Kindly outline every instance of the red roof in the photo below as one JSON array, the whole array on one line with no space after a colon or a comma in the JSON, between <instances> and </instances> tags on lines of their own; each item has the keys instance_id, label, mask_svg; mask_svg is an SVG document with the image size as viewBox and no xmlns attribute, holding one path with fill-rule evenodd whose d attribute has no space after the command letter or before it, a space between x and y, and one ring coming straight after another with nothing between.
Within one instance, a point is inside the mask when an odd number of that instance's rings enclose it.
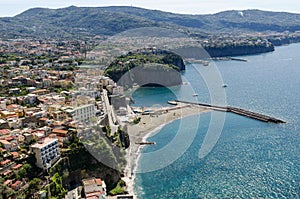
<instances>
[{"instance_id":1,"label":"red roof","mask_svg":"<svg viewBox=\"0 0 300 199\"><path fill-rule=\"evenodd\" d=\"M87 193L86 196L86 198L92 198L97 196L105 194L104 193L104 191L97 191L95 192Z\"/></svg>"},{"instance_id":2,"label":"red roof","mask_svg":"<svg viewBox=\"0 0 300 199\"><path fill-rule=\"evenodd\" d=\"M41 118L38 120L42 121L46 121L50 119L46 118Z\"/></svg>"},{"instance_id":3,"label":"red roof","mask_svg":"<svg viewBox=\"0 0 300 199\"><path fill-rule=\"evenodd\" d=\"M10 137L6 137L5 140L10 141L14 140L16 138L13 136L8 136Z\"/></svg>"},{"instance_id":4,"label":"red roof","mask_svg":"<svg viewBox=\"0 0 300 199\"><path fill-rule=\"evenodd\" d=\"M21 184L21 181L17 180L16 182L11 185L11 188L15 188Z\"/></svg>"},{"instance_id":5,"label":"red roof","mask_svg":"<svg viewBox=\"0 0 300 199\"><path fill-rule=\"evenodd\" d=\"M9 133L9 130L7 129L1 129L0 132L0 134L5 134Z\"/></svg>"},{"instance_id":6,"label":"red roof","mask_svg":"<svg viewBox=\"0 0 300 199\"><path fill-rule=\"evenodd\" d=\"M10 145L11 143L6 140L0 140L0 144L1 143L4 145Z\"/></svg>"},{"instance_id":7,"label":"red roof","mask_svg":"<svg viewBox=\"0 0 300 199\"><path fill-rule=\"evenodd\" d=\"M1 165L5 165L11 162L11 160L5 160L1 162Z\"/></svg>"},{"instance_id":8,"label":"red roof","mask_svg":"<svg viewBox=\"0 0 300 199\"><path fill-rule=\"evenodd\" d=\"M91 197L86 197L86 199L99 199L99 197L95 196L89 196Z\"/></svg>"},{"instance_id":9,"label":"red roof","mask_svg":"<svg viewBox=\"0 0 300 199\"><path fill-rule=\"evenodd\" d=\"M52 133L57 134L63 134L64 136L69 132L67 130L55 129L54 130L53 128Z\"/></svg>"},{"instance_id":10,"label":"red roof","mask_svg":"<svg viewBox=\"0 0 300 199\"><path fill-rule=\"evenodd\" d=\"M19 153L17 152L11 152L11 154L12 154L14 158L18 158L19 157Z\"/></svg>"},{"instance_id":11,"label":"red roof","mask_svg":"<svg viewBox=\"0 0 300 199\"><path fill-rule=\"evenodd\" d=\"M19 105L15 104L9 104L11 105L7 105L6 108L9 109L14 109L19 107Z\"/></svg>"},{"instance_id":12,"label":"red roof","mask_svg":"<svg viewBox=\"0 0 300 199\"><path fill-rule=\"evenodd\" d=\"M45 89L41 89L39 90L33 91L32 94L35 94L45 92L49 90Z\"/></svg>"},{"instance_id":13,"label":"red roof","mask_svg":"<svg viewBox=\"0 0 300 199\"><path fill-rule=\"evenodd\" d=\"M14 170L17 170L21 168L23 165L21 164L19 164L11 168Z\"/></svg>"},{"instance_id":14,"label":"red roof","mask_svg":"<svg viewBox=\"0 0 300 199\"><path fill-rule=\"evenodd\" d=\"M12 171L10 170L5 170L7 171L3 172L4 177L5 176L9 175Z\"/></svg>"},{"instance_id":15,"label":"red roof","mask_svg":"<svg viewBox=\"0 0 300 199\"><path fill-rule=\"evenodd\" d=\"M12 180L9 179L7 180L2 184L5 186L6 186L11 183L12 183Z\"/></svg>"}]
</instances>

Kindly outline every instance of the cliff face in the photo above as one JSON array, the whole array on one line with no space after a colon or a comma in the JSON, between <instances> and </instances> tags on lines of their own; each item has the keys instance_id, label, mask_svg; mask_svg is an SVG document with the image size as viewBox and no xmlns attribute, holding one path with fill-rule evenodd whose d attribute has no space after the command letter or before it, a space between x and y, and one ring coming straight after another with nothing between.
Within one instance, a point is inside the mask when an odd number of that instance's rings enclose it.
<instances>
[{"instance_id":1,"label":"cliff face","mask_svg":"<svg viewBox=\"0 0 300 199\"><path fill-rule=\"evenodd\" d=\"M166 54L165 55L162 60L164 64L174 65L178 67L180 71L185 70L185 65L183 61L182 57L181 57L178 55L174 53L166 51L162 51L162 54Z\"/></svg>"},{"instance_id":2,"label":"cliff face","mask_svg":"<svg viewBox=\"0 0 300 199\"><path fill-rule=\"evenodd\" d=\"M62 154L64 158L61 159L55 166L50 169L50 174L52 175L57 172L63 177L63 184L65 188L71 187L77 184L80 184L83 178L93 177L97 177L103 179L107 185L108 190L114 188L117 183L121 178L121 172L105 165L100 162L92 156L90 152L86 150L85 146L81 146Z\"/></svg>"},{"instance_id":3,"label":"cliff face","mask_svg":"<svg viewBox=\"0 0 300 199\"><path fill-rule=\"evenodd\" d=\"M204 48L211 57L215 57L234 56L239 56L246 55L263 53L270 52L274 51L274 45L272 44L266 44L262 45L246 45L234 46L214 47L206 47Z\"/></svg>"},{"instance_id":4,"label":"cliff face","mask_svg":"<svg viewBox=\"0 0 300 199\"><path fill-rule=\"evenodd\" d=\"M287 44L296 43L300 42L300 36L296 35L291 35L293 36L289 36L277 37L276 36L274 37L270 36L268 39L268 41L269 41L275 46L285 45Z\"/></svg>"},{"instance_id":5,"label":"cliff face","mask_svg":"<svg viewBox=\"0 0 300 199\"><path fill-rule=\"evenodd\" d=\"M130 70L123 75L118 81L118 85L120 85L129 88L136 84L140 86L164 86L166 87L178 85L182 84L181 74L178 71L168 67L167 65L157 64L146 64L144 65L135 67Z\"/></svg>"},{"instance_id":6,"label":"cliff face","mask_svg":"<svg viewBox=\"0 0 300 199\"><path fill-rule=\"evenodd\" d=\"M185 65L182 58L178 55L172 52L163 50L151 49L144 49L138 51L134 53L131 52L124 56L120 56L107 67L104 74L111 78L120 85L127 87L131 87L134 83L141 86L151 84L153 85L170 86L178 85L182 83L180 71L185 70Z\"/></svg>"}]
</instances>

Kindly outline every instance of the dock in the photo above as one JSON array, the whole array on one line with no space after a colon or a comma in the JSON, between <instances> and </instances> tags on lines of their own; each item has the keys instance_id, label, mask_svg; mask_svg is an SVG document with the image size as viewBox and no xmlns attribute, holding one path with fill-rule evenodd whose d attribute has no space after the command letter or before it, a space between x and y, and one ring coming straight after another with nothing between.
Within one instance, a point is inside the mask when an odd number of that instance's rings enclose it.
<instances>
[{"instance_id":1,"label":"dock","mask_svg":"<svg viewBox=\"0 0 300 199\"><path fill-rule=\"evenodd\" d=\"M228 106L220 106L202 103L198 103L185 101L179 100L175 100L173 101L184 103L197 105L202 106L208 108L212 110L226 112L230 112L243 116L257 120L264 122L273 123L286 123L285 121L269 116L254 112L240 108Z\"/></svg>"}]
</instances>

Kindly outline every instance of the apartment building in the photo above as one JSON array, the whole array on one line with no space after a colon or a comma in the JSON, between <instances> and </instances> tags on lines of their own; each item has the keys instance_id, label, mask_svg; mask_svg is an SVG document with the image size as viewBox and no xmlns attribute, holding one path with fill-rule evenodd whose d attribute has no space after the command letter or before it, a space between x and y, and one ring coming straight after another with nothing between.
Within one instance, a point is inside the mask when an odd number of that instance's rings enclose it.
<instances>
[{"instance_id":1,"label":"apartment building","mask_svg":"<svg viewBox=\"0 0 300 199\"><path fill-rule=\"evenodd\" d=\"M47 137L30 146L31 151L35 154L36 160L36 164L39 168L46 169L50 168L60 157L58 142L58 139L56 138L51 138Z\"/></svg>"},{"instance_id":2,"label":"apartment building","mask_svg":"<svg viewBox=\"0 0 300 199\"><path fill-rule=\"evenodd\" d=\"M74 121L77 121L85 123L89 122L91 118L95 117L96 113L96 109L94 104L87 104L85 105L79 106L72 109L67 109L66 112L71 116Z\"/></svg>"}]
</instances>

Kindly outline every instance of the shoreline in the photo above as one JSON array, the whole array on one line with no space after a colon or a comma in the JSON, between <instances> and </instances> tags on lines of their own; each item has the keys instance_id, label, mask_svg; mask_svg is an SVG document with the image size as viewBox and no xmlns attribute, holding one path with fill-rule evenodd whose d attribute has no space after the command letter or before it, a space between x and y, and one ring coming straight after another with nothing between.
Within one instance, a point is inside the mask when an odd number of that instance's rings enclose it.
<instances>
[{"instance_id":1,"label":"shoreline","mask_svg":"<svg viewBox=\"0 0 300 199\"><path fill-rule=\"evenodd\" d=\"M138 124L129 124L127 128L128 128L128 132L130 139L130 147L127 149L126 154L127 163L124 172L124 177L122 178L126 183L127 190L129 194L133 196L133 198L138 199L137 193L135 191L134 186L137 168L138 164L141 154L140 152L143 146L143 145L134 144L137 142L142 142L146 141L149 137L153 136L157 132L158 132L166 125L176 120L186 117L203 113L209 111L209 109L194 105L179 104L174 107L170 107L167 111L161 112L157 115L152 116L150 115L136 115L142 118Z\"/></svg>"}]
</instances>

